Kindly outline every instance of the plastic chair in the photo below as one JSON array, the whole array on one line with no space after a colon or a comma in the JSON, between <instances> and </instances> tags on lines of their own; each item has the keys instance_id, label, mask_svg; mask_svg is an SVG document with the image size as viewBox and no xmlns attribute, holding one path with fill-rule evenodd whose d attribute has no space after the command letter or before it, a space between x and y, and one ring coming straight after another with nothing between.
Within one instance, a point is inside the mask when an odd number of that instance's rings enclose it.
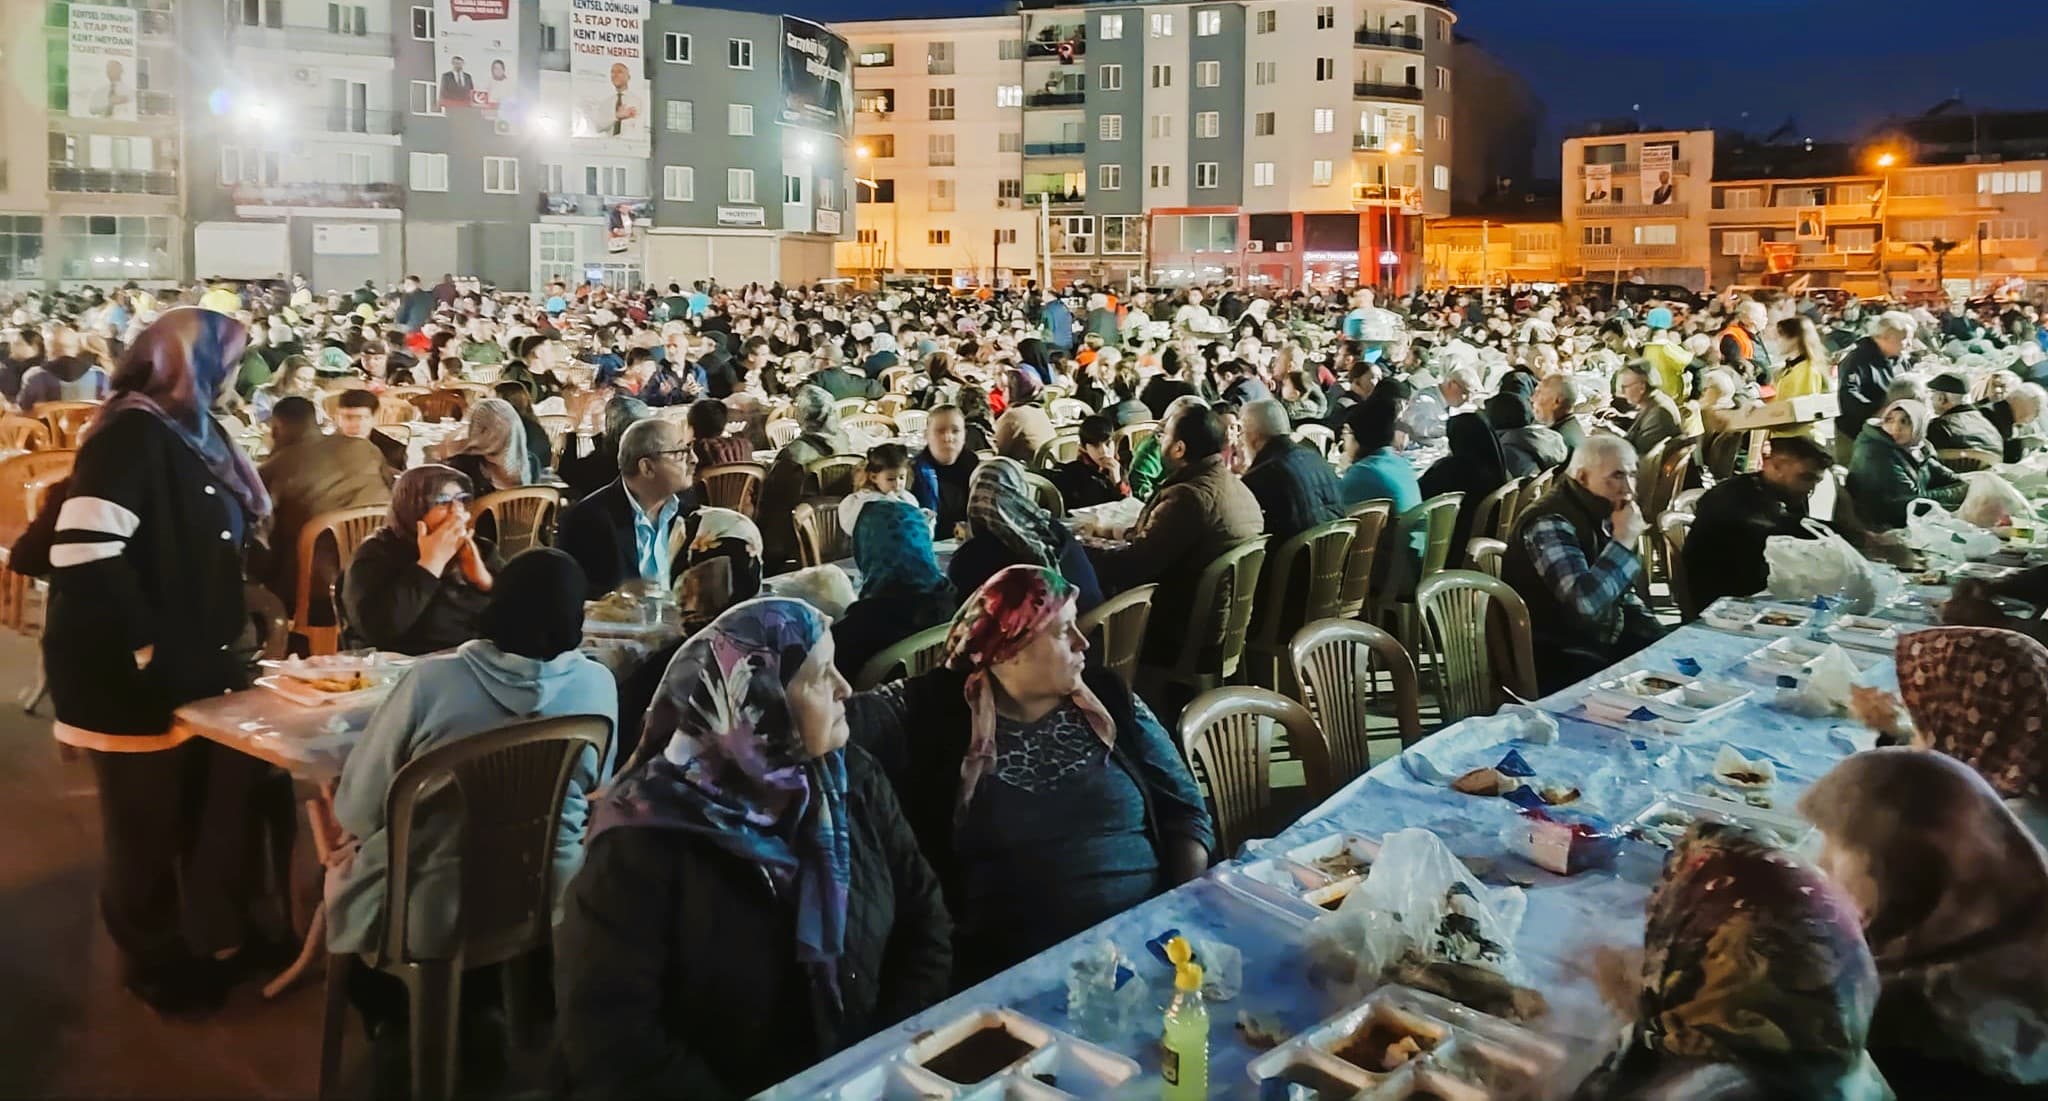
<instances>
[{"instance_id":1,"label":"plastic chair","mask_svg":"<svg viewBox=\"0 0 2048 1101\"><path fill-rule=\"evenodd\" d=\"M708 505L731 509L750 517L755 515L766 476L766 468L757 463L736 463L714 466L699 472L696 481Z\"/></svg>"},{"instance_id":2,"label":"plastic chair","mask_svg":"<svg viewBox=\"0 0 2048 1101\"><path fill-rule=\"evenodd\" d=\"M1936 451L1936 457L1953 471L1959 473L1986 470L2003 462L2003 455L1991 451L1980 449L1942 449Z\"/></svg>"},{"instance_id":3,"label":"plastic chair","mask_svg":"<svg viewBox=\"0 0 2048 1101\"><path fill-rule=\"evenodd\" d=\"M375 424L382 426L387 426L403 424L419 419L420 415L418 408L405 397L388 392L380 396L379 403L375 416ZM544 417L540 420L545 425L548 418ZM561 418L566 426L567 420L566 416Z\"/></svg>"},{"instance_id":4,"label":"plastic chair","mask_svg":"<svg viewBox=\"0 0 2048 1101\"><path fill-rule=\"evenodd\" d=\"M1183 685L1198 693L1218 687L1238 672L1268 539L1260 535L1223 551L1200 573L1185 620L1156 622L1152 629L1176 630L1177 651L1171 665L1141 667L1141 675L1172 685Z\"/></svg>"},{"instance_id":5,"label":"plastic chair","mask_svg":"<svg viewBox=\"0 0 2048 1101\"><path fill-rule=\"evenodd\" d=\"M859 412L845 417L842 421L842 427L851 432L860 432L870 436L879 436L894 437L898 430L892 418L881 413Z\"/></svg>"},{"instance_id":6,"label":"plastic chair","mask_svg":"<svg viewBox=\"0 0 2048 1101\"><path fill-rule=\"evenodd\" d=\"M554 528L560 506L560 490L549 486L526 486L488 493L476 501L474 509L479 531L494 541L500 557L507 560L528 549L552 544ZM490 527L483 527L487 517Z\"/></svg>"},{"instance_id":7,"label":"plastic chair","mask_svg":"<svg viewBox=\"0 0 2048 1101\"><path fill-rule=\"evenodd\" d=\"M1063 496L1057 487L1049 479L1038 473L1027 471L1025 475L1026 484L1031 488L1036 503L1055 519L1067 515Z\"/></svg>"},{"instance_id":8,"label":"plastic chair","mask_svg":"<svg viewBox=\"0 0 2048 1101\"><path fill-rule=\"evenodd\" d=\"M1407 553L1407 538L1418 527L1425 531L1425 546L1415 580L1415 584L1444 571L1449 559L1452 535L1463 494L1452 492L1428 499L1407 512L1383 534L1382 555L1390 565L1379 570L1384 579L1396 556ZM1394 622L1396 635L1413 653L1416 649L1416 607L1413 587L1404 585L1399 592L1392 583L1374 584L1376 610L1368 619L1377 623Z\"/></svg>"},{"instance_id":9,"label":"plastic chair","mask_svg":"<svg viewBox=\"0 0 2048 1101\"><path fill-rule=\"evenodd\" d=\"M60 448L75 449L78 445L84 429L98 413L101 403L94 401L50 401L37 404L30 414L48 427L52 442Z\"/></svg>"},{"instance_id":10,"label":"plastic chair","mask_svg":"<svg viewBox=\"0 0 2048 1101\"><path fill-rule=\"evenodd\" d=\"M1150 439L1158 433L1160 426L1157 421L1145 421L1130 424L1118 429L1113 439L1120 462L1127 465L1136 449L1145 441Z\"/></svg>"},{"instance_id":11,"label":"plastic chair","mask_svg":"<svg viewBox=\"0 0 2048 1101\"><path fill-rule=\"evenodd\" d=\"M1449 723L1473 715L1491 714L1500 705L1503 688L1526 700L1537 696L1531 621L1525 602L1507 583L1474 571L1452 569L1424 580L1416 592L1422 620L1421 639L1438 671L1442 721Z\"/></svg>"},{"instance_id":12,"label":"plastic chair","mask_svg":"<svg viewBox=\"0 0 2048 1101\"><path fill-rule=\"evenodd\" d=\"M290 617L281 600L265 586L256 582L245 582L243 593L246 611L254 628L259 649L257 655L263 660L282 660L288 656L291 621Z\"/></svg>"},{"instance_id":13,"label":"plastic chair","mask_svg":"<svg viewBox=\"0 0 2048 1101\"><path fill-rule=\"evenodd\" d=\"M1080 438L1078 432L1061 432L1038 449L1030 465L1033 470L1050 470L1063 463L1074 461L1080 453Z\"/></svg>"},{"instance_id":14,"label":"plastic chair","mask_svg":"<svg viewBox=\"0 0 2048 1101\"><path fill-rule=\"evenodd\" d=\"M867 399L855 397L839 399L834 403L844 423L844 419L865 412L867 407Z\"/></svg>"},{"instance_id":15,"label":"plastic chair","mask_svg":"<svg viewBox=\"0 0 2048 1101\"><path fill-rule=\"evenodd\" d=\"M1393 729L1404 749L1422 740L1417 673L1408 653L1391 634L1379 628L1350 619L1327 619L1308 624L1292 637L1289 647L1294 674L1304 689L1304 703L1324 736L1334 784L1340 786L1371 768L1372 713L1369 705L1376 694L1375 664L1387 671L1393 694Z\"/></svg>"},{"instance_id":16,"label":"plastic chair","mask_svg":"<svg viewBox=\"0 0 2048 1101\"><path fill-rule=\"evenodd\" d=\"M1511 479L1477 501L1469 531L1474 536L1486 535L1499 530L1501 513L1510 508L1520 489L1517 480ZM1467 561L1469 544L1465 547L1457 547L1453 556L1454 564L1461 564Z\"/></svg>"},{"instance_id":17,"label":"plastic chair","mask_svg":"<svg viewBox=\"0 0 2048 1101\"><path fill-rule=\"evenodd\" d=\"M866 462L863 456L849 455L830 455L805 464L804 491L805 496L844 496L854 491L855 472Z\"/></svg>"},{"instance_id":18,"label":"plastic chair","mask_svg":"<svg viewBox=\"0 0 2048 1101\"><path fill-rule=\"evenodd\" d=\"M565 443L573 426L573 419L565 414L544 414L536 418L545 430L550 446L550 468L559 464Z\"/></svg>"},{"instance_id":19,"label":"plastic chair","mask_svg":"<svg viewBox=\"0 0 2048 1101\"><path fill-rule=\"evenodd\" d=\"M1525 477L1510 480L1506 485L1509 491L1502 497L1494 519L1493 531L1485 533L1473 529L1474 534L1489 534L1493 537L1504 542L1509 539L1523 508L1532 500L1527 491L1532 479Z\"/></svg>"},{"instance_id":20,"label":"plastic chair","mask_svg":"<svg viewBox=\"0 0 2048 1101\"><path fill-rule=\"evenodd\" d=\"M1347 559L1336 615L1347 618L1356 618L1364 610L1381 540L1391 515L1392 501L1387 499L1372 499L1353 506L1348 514L1358 525Z\"/></svg>"},{"instance_id":21,"label":"plastic chair","mask_svg":"<svg viewBox=\"0 0 2048 1101\"><path fill-rule=\"evenodd\" d=\"M1702 496L1707 492L1705 488L1695 488L1682 491L1674 495L1666 510L1667 512L1678 512L1691 515L1696 513L1697 503Z\"/></svg>"},{"instance_id":22,"label":"plastic chair","mask_svg":"<svg viewBox=\"0 0 2048 1101\"><path fill-rule=\"evenodd\" d=\"M913 368L905 365L897 365L882 369L877 377L887 391L900 394L906 391L913 374Z\"/></svg>"},{"instance_id":23,"label":"plastic chair","mask_svg":"<svg viewBox=\"0 0 2048 1101\"><path fill-rule=\"evenodd\" d=\"M1179 734L1183 751L1206 781L1215 807L1214 823L1220 853L1233 853L1259 827L1272 802L1271 772L1275 726L1284 729L1296 757L1302 761L1307 791L1318 803L1332 793L1330 761L1321 731L1303 705L1266 689L1239 686L1208 691L1195 699L1181 715Z\"/></svg>"},{"instance_id":24,"label":"plastic chair","mask_svg":"<svg viewBox=\"0 0 2048 1101\"><path fill-rule=\"evenodd\" d=\"M467 391L451 388L443 388L412 396L407 399L418 411L421 419L429 421L455 421L465 418L471 396Z\"/></svg>"},{"instance_id":25,"label":"plastic chair","mask_svg":"<svg viewBox=\"0 0 2048 1101\"><path fill-rule=\"evenodd\" d=\"M771 419L767 424L765 430L768 437L775 448L780 449L786 447L802 433L801 423L793 419Z\"/></svg>"},{"instance_id":26,"label":"plastic chair","mask_svg":"<svg viewBox=\"0 0 2048 1101\"><path fill-rule=\"evenodd\" d=\"M1055 425L1077 424L1094 412L1085 402L1069 397L1059 397L1047 402L1048 416Z\"/></svg>"},{"instance_id":27,"label":"plastic chair","mask_svg":"<svg viewBox=\"0 0 2048 1101\"><path fill-rule=\"evenodd\" d=\"M461 978L467 969L516 961L551 942L555 894L552 875L561 809L567 786L586 750L596 752L601 777L613 734L610 722L599 716L567 716L528 721L476 734L427 751L399 768L385 797L389 850L382 927L371 952L331 958L327 977L318 1094L331 1098L340 1068L350 967L365 966L402 980L409 994L412 1096L419 1101L453 1097L457 1088ZM460 907L454 950L446 957L422 958L410 950L408 923L416 814L429 803L435 813L460 815L457 868ZM525 1018L517 984L506 983L507 1012L516 1025Z\"/></svg>"},{"instance_id":28,"label":"plastic chair","mask_svg":"<svg viewBox=\"0 0 2048 1101\"><path fill-rule=\"evenodd\" d=\"M1102 667L1117 674L1128 685L1134 683L1152 606L1151 601L1158 586L1147 584L1130 589L1106 600L1078 619L1077 627L1097 652Z\"/></svg>"},{"instance_id":29,"label":"plastic chair","mask_svg":"<svg viewBox=\"0 0 2048 1101\"><path fill-rule=\"evenodd\" d=\"M908 437L920 437L924 435L929 413L922 410L906 408L894 417L901 435Z\"/></svg>"},{"instance_id":30,"label":"plastic chair","mask_svg":"<svg viewBox=\"0 0 2048 1101\"><path fill-rule=\"evenodd\" d=\"M1695 518L1691 513L1668 509L1658 522L1667 562L1670 594L1680 613L1682 622L1690 622L1698 618L1701 610L1691 592L1688 573L1683 554L1684 544Z\"/></svg>"},{"instance_id":31,"label":"plastic chair","mask_svg":"<svg viewBox=\"0 0 2048 1101\"><path fill-rule=\"evenodd\" d=\"M797 504L792 514L800 566L806 568L836 562L851 555L851 537L840 525L836 497L820 497Z\"/></svg>"},{"instance_id":32,"label":"plastic chair","mask_svg":"<svg viewBox=\"0 0 2048 1101\"><path fill-rule=\"evenodd\" d=\"M1501 578L1504 556L1508 546L1505 542L1491 537L1477 536L1468 541L1465 557L1469 569L1497 578Z\"/></svg>"},{"instance_id":33,"label":"plastic chair","mask_svg":"<svg viewBox=\"0 0 2048 1101\"><path fill-rule=\"evenodd\" d=\"M16 451L28 451L43 450L50 447L53 439L51 427L42 420L22 415L9 413L0 415L0 449Z\"/></svg>"},{"instance_id":34,"label":"plastic chair","mask_svg":"<svg viewBox=\"0 0 2048 1101\"><path fill-rule=\"evenodd\" d=\"M1289 639L1306 623L1338 615L1350 551L1358 531L1358 521L1347 518L1312 527L1286 540L1269 553L1252 622L1252 637L1245 646L1252 657L1251 679L1260 686L1291 694L1300 691L1289 684L1287 649Z\"/></svg>"},{"instance_id":35,"label":"plastic chair","mask_svg":"<svg viewBox=\"0 0 2048 1101\"><path fill-rule=\"evenodd\" d=\"M909 399L906 394L892 391L882 395L872 403L877 414L890 418L892 421L908 408Z\"/></svg>"},{"instance_id":36,"label":"plastic chair","mask_svg":"<svg viewBox=\"0 0 2048 1101\"><path fill-rule=\"evenodd\" d=\"M335 600L335 626L315 626L311 624L313 584L318 546L323 538L332 540L336 553L336 579L346 569L360 545L384 524L387 508L380 505L324 513L310 520L299 534L297 551L298 563L292 619L294 631L307 639L309 655L322 655L336 653L340 631L340 610Z\"/></svg>"},{"instance_id":37,"label":"plastic chair","mask_svg":"<svg viewBox=\"0 0 2048 1101\"><path fill-rule=\"evenodd\" d=\"M885 649L864 663L854 680L855 691L865 691L897 679L917 676L937 668L943 659L951 624L945 623L917 633Z\"/></svg>"},{"instance_id":38,"label":"plastic chair","mask_svg":"<svg viewBox=\"0 0 2048 1101\"><path fill-rule=\"evenodd\" d=\"M1335 434L1327 425L1308 423L1295 428L1291 434L1296 441L1308 446L1327 459L1335 443Z\"/></svg>"}]
</instances>

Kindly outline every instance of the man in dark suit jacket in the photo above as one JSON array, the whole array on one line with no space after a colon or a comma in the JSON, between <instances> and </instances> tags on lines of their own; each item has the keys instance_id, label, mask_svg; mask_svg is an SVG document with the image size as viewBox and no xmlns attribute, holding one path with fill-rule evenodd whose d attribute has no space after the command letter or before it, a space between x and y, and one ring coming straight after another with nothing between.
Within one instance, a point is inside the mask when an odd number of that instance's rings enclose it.
<instances>
[{"instance_id":1,"label":"man in dark suit jacket","mask_svg":"<svg viewBox=\"0 0 2048 1101\"><path fill-rule=\"evenodd\" d=\"M556 546L581 564L588 580L587 598L594 599L638 579L668 590L674 580L677 560L685 549L681 537L690 502L684 499L692 481L687 436L681 424L651 417L627 427L618 445L621 476L564 511L557 526Z\"/></svg>"},{"instance_id":2,"label":"man in dark suit jacket","mask_svg":"<svg viewBox=\"0 0 2048 1101\"><path fill-rule=\"evenodd\" d=\"M464 60L458 56L451 58L451 68L440 76L440 98L443 106L452 105L469 106L473 104L474 78L464 70Z\"/></svg>"}]
</instances>

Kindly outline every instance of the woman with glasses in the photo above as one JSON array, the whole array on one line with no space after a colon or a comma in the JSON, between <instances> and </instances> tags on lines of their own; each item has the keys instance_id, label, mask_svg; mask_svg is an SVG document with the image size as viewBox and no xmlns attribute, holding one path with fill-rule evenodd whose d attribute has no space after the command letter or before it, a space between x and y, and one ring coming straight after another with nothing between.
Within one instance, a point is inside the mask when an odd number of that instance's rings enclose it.
<instances>
[{"instance_id":1,"label":"woman with glasses","mask_svg":"<svg viewBox=\"0 0 2048 1101\"><path fill-rule=\"evenodd\" d=\"M481 618L493 584L494 555L488 544L475 539L469 508L474 499L468 480L452 467L430 464L406 471L395 484L386 525L366 539L347 568L340 588L348 644L413 655L451 648L481 635Z\"/></svg>"}]
</instances>

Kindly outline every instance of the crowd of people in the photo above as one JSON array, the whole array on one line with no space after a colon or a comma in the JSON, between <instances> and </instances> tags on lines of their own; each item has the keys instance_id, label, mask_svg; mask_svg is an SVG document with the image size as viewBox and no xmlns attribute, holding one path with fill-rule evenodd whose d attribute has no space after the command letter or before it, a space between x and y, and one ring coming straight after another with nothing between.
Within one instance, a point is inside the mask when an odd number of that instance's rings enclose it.
<instances>
[{"instance_id":1,"label":"crowd of people","mask_svg":"<svg viewBox=\"0 0 2048 1101\"><path fill-rule=\"evenodd\" d=\"M1970 489L1956 466L2021 461L2047 446L2048 331L2033 301L1922 307L1776 292L1644 301L1628 285L1409 295L1256 290L884 291L765 286L501 293L453 278L319 295L297 277L277 284L20 296L11 304L0 396L27 412L46 400L103 400L64 482L14 549L10 567L51 581L44 652L60 741L86 750L98 780L106 849L103 912L133 993L166 1012L204 1012L276 954L249 876L269 769L172 724L175 707L249 684L248 582L292 605L305 588L298 535L325 512L383 506L387 518L346 561L315 561L313 626L417 661L371 717L334 793L340 855L328 874L329 948L359 952L382 913L389 778L426 750L523 717L586 714L614 724L613 752L577 765L556 845L555 1009L565 1090L588 1096L744 1096L1201 872L1219 857L1208 808L1172 734L1183 697L1142 695L1091 655L1076 619L1120 591L1156 584L1155 607L1188 609L1204 567L1249 538L1282 540L1381 500L1394 517L1374 584L1410 594L1420 578L1425 500L1462 493L1450 555L1461 564L1481 500L1520 477L1549 487L1517 512L1498 569L1529 609L1540 688L1552 692L1631 655L1669 629L1645 602L1644 464L1689 450L1700 495L1682 560L1696 603L1764 588L1768 539L1813 534L1815 490L1833 482L1831 523L1873 557L1897 555L1913 501L1960 506ZM1711 829L1681 843L1651 901L1640 1016L1587 1096L1880 1097L1886 1083L1971 1082L1981 1098L2048 1086L2048 863L2029 828L2048 763L2040 738L2048 653L1995 599L2048 590L2025 574L2003 584L1960 586L1947 628L1903 642L1889 748L1848 758L1801 805L1828 841L1817 864ZM852 456L856 487L833 503L861 582L835 599L787 595L811 463ZM618 591L673 594L685 637L618 677L579 649L585 600ZM451 819L417 830L410 928L429 946L458 924ZM505 558L473 507L481 495L543 483L562 492L552 544ZM849 681L890 645L947 624L941 667L856 694ZM921 436L856 447L839 405L887 396L921 420ZM772 451L752 514L707 504L697 475ZM1130 501L1138 517L1120 540L1078 535L1045 508L1039 475L1073 508ZM404 996L370 977L350 992L375 1037L402 1047ZM439 394L461 426L424 449L399 423ZM1181 616L1154 616L1143 660L1163 664L1187 641ZM2018 1030L1977 1027L1988 1004ZM1071 430L1072 459L1044 457Z\"/></svg>"}]
</instances>

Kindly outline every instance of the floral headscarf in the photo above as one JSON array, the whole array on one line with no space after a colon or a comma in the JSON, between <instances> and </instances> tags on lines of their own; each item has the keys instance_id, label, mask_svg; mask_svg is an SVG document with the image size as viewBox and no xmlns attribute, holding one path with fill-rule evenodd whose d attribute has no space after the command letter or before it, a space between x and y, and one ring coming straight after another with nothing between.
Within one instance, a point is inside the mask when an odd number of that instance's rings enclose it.
<instances>
[{"instance_id":1,"label":"floral headscarf","mask_svg":"<svg viewBox=\"0 0 2048 1101\"><path fill-rule=\"evenodd\" d=\"M510 489L525 485L528 461L524 428L516 410L505 400L493 397L478 400L469 407L467 432L459 454L478 454L483 460L483 468L495 489Z\"/></svg>"},{"instance_id":2,"label":"floral headscarf","mask_svg":"<svg viewBox=\"0 0 2048 1101\"><path fill-rule=\"evenodd\" d=\"M843 750L809 759L788 708L787 687L830 629L823 615L799 600L771 597L736 604L683 644L669 664L645 722L641 757L613 787L593 816L592 837L612 828L629 827L679 830L702 835L727 852L751 862L797 894L796 953L818 982L837 996L839 958L843 952L850 871L850 841L846 816L847 774ZM645 749L668 731L666 746L658 756L645 756Z\"/></svg>"},{"instance_id":3,"label":"floral headscarf","mask_svg":"<svg viewBox=\"0 0 2048 1101\"><path fill-rule=\"evenodd\" d=\"M1915 745L1944 753L1978 770L2004 798L2040 797L2048 767L2048 647L2021 633L1994 628L1948 627L1915 632L1898 640L1897 669L1901 694L1916 728Z\"/></svg>"},{"instance_id":4,"label":"floral headscarf","mask_svg":"<svg viewBox=\"0 0 2048 1101\"><path fill-rule=\"evenodd\" d=\"M967 516L973 533L991 535L1013 552L1040 566L1056 567L1058 562L1056 522L1036 502L1025 477L1024 467L1013 459L998 456L978 463L969 482Z\"/></svg>"},{"instance_id":5,"label":"floral headscarf","mask_svg":"<svg viewBox=\"0 0 2048 1101\"><path fill-rule=\"evenodd\" d=\"M928 518L922 510L900 501L885 498L867 502L860 510L852 535L854 557L862 575L861 598L872 599L891 594L920 594L944 592L950 597L952 587L936 561Z\"/></svg>"},{"instance_id":6,"label":"floral headscarf","mask_svg":"<svg viewBox=\"0 0 2048 1101\"><path fill-rule=\"evenodd\" d=\"M970 744L961 766L962 782L956 814L965 811L981 779L994 765L996 711L992 668L1016 656L1057 621L1062 611L1076 601L1077 593L1058 571L1031 565L1013 565L997 572L966 601L954 619L946 641L945 666L967 674L964 693L971 715ZM1114 745L1116 726L1094 691L1081 683L1071 697L1105 747Z\"/></svg>"},{"instance_id":7,"label":"floral headscarf","mask_svg":"<svg viewBox=\"0 0 2048 1101\"><path fill-rule=\"evenodd\" d=\"M270 514L270 498L251 462L212 419L216 398L239 370L247 340L247 330L238 320L212 310L182 306L165 312L137 337L110 378L111 391L86 433L88 437L127 408L144 409L172 429L238 501L252 522Z\"/></svg>"}]
</instances>

